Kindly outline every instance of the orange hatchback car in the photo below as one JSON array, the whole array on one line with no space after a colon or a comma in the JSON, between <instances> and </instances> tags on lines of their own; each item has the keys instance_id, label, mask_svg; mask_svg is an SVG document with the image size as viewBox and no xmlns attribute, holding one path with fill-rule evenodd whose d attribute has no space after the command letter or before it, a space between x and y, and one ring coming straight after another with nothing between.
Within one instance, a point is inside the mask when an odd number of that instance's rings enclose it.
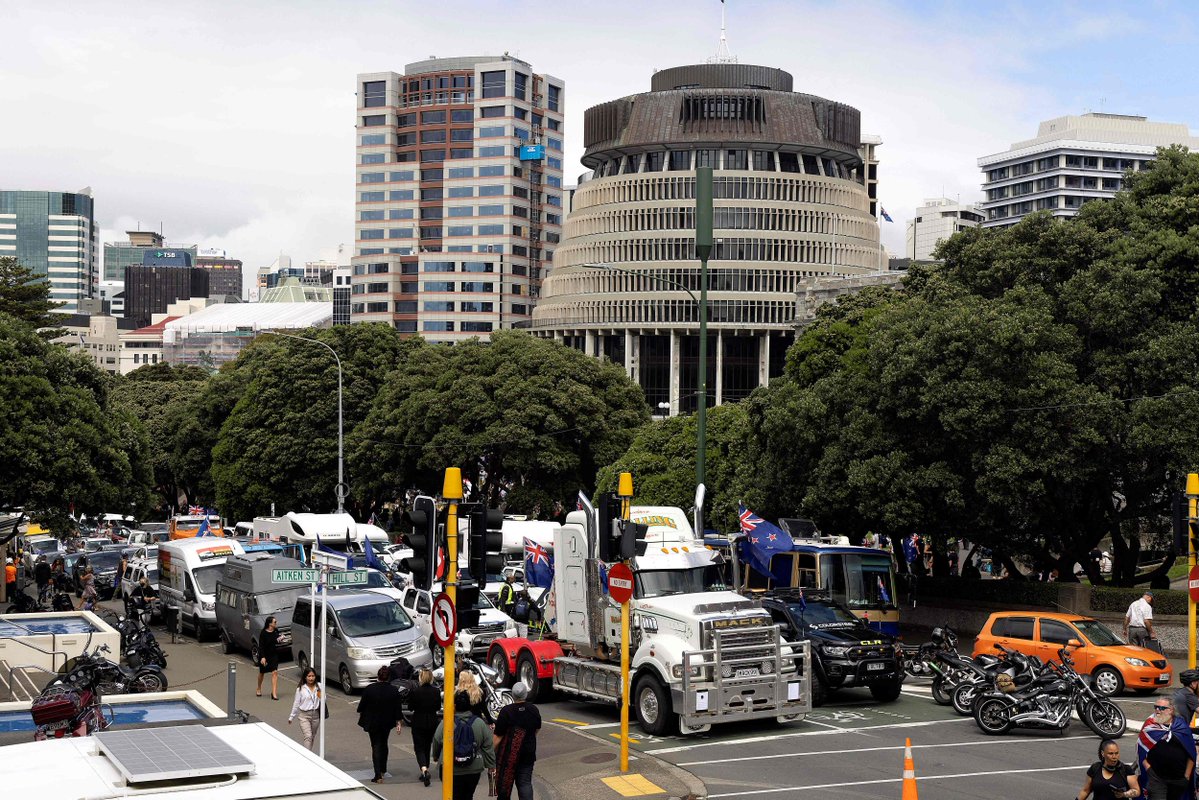
<instances>
[{"instance_id":1,"label":"orange hatchback car","mask_svg":"<svg viewBox=\"0 0 1199 800\"><path fill-rule=\"evenodd\" d=\"M1058 650L1073 640L1079 644L1071 653L1077 672L1092 675L1097 691L1104 695L1115 695L1126 689L1146 694L1171 684L1172 669L1163 655L1143 647L1128 645L1101 622L1074 614L1051 612L997 612L992 614L975 640L973 655L995 654L994 644L999 644L1022 653L1039 657L1042 661L1059 660Z\"/></svg>"}]
</instances>

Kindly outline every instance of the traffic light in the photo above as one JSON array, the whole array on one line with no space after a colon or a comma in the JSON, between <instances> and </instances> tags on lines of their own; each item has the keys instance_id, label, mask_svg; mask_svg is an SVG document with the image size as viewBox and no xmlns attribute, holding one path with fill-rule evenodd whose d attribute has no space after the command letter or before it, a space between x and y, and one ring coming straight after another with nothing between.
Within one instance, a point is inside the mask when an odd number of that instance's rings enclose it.
<instances>
[{"instance_id":1,"label":"traffic light","mask_svg":"<svg viewBox=\"0 0 1199 800\"><path fill-rule=\"evenodd\" d=\"M469 519L469 571L479 590L485 588L488 574L497 575L503 570L504 562L502 553L503 541L502 527L504 515L499 510L486 508L480 505L470 512Z\"/></svg>"},{"instance_id":2,"label":"traffic light","mask_svg":"<svg viewBox=\"0 0 1199 800\"><path fill-rule=\"evenodd\" d=\"M477 627L480 623L480 612L478 608L480 591L480 587L472 582L464 580L457 588L456 600L457 612L457 623L459 631Z\"/></svg>"},{"instance_id":3,"label":"traffic light","mask_svg":"<svg viewBox=\"0 0 1199 800\"><path fill-rule=\"evenodd\" d=\"M429 590L434 580L434 570L439 544L436 532L436 521L437 513L435 501L428 496L417 496L411 509L404 513L401 525L412 528L407 535L409 545L413 551L413 556L402 561L401 568L411 573L413 583L418 589Z\"/></svg>"},{"instance_id":4,"label":"traffic light","mask_svg":"<svg viewBox=\"0 0 1199 800\"><path fill-rule=\"evenodd\" d=\"M611 493L603 493L598 496L596 505L597 523L596 530L598 542L598 552L600 560L606 563L611 563L622 560L620 548L620 536L617 525L620 515L620 499Z\"/></svg>"},{"instance_id":5,"label":"traffic light","mask_svg":"<svg viewBox=\"0 0 1199 800\"><path fill-rule=\"evenodd\" d=\"M646 548L646 537L648 529L647 525L626 520L619 520L617 524L619 531L619 551L621 560L629 560L638 555L644 555Z\"/></svg>"}]
</instances>

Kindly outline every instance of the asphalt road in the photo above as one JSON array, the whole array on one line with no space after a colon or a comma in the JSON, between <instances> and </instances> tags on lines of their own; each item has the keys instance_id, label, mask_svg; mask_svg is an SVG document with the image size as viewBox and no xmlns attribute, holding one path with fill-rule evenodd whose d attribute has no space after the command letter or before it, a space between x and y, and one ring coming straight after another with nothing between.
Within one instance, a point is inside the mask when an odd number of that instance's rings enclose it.
<instances>
[{"instance_id":1,"label":"asphalt road","mask_svg":"<svg viewBox=\"0 0 1199 800\"><path fill-rule=\"evenodd\" d=\"M803 722L788 724L734 724L716 727L700 736L643 737L634 732L633 749L661 758L693 773L706 784L710 798L861 798L898 797L901 786L904 740L910 736L921 800L945 798L1064 797L1077 793L1089 765L1095 761L1099 739L1077 719L1060 738L1054 731L1018 731L1003 737L985 736L970 719L932 702L928 679L909 679L898 701L878 705L865 690L847 690L834 695L835 701L814 711ZM618 738L619 716L615 710L596 704L561 701L542 705L542 716L602 737ZM1120 698L1132 728L1121 741L1121 755L1127 762L1135 759L1135 731L1149 714L1152 697Z\"/></svg>"}]
</instances>

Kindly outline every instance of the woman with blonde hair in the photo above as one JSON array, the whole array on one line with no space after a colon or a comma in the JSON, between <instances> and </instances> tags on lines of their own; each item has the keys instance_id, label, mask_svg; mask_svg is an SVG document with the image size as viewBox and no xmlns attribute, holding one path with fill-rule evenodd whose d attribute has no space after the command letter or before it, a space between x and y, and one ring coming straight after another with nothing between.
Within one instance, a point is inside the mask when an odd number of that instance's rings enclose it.
<instances>
[{"instance_id":1,"label":"woman with blonde hair","mask_svg":"<svg viewBox=\"0 0 1199 800\"><path fill-rule=\"evenodd\" d=\"M470 699L470 713L485 719L485 703L483 693L474 674L469 671L463 670L459 675L456 691L466 693Z\"/></svg>"}]
</instances>

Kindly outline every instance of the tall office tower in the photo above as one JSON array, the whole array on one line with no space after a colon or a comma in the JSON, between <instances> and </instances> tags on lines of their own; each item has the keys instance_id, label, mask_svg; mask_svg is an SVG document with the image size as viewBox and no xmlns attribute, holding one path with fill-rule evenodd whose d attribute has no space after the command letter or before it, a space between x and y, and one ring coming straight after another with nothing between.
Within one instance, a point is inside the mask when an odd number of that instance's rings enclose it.
<instances>
[{"instance_id":1,"label":"tall office tower","mask_svg":"<svg viewBox=\"0 0 1199 800\"><path fill-rule=\"evenodd\" d=\"M98 231L95 221L91 189L87 188L75 193L32 191L0 191L0 256L15 256L22 265L48 278L51 287L50 299L63 304L57 311L68 313L82 313L99 309L93 307L99 302Z\"/></svg>"},{"instance_id":2,"label":"tall office tower","mask_svg":"<svg viewBox=\"0 0 1199 800\"><path fill-rule=\"evenodd\" d=\"M208 273L210 297L220 295L240 299L243 294L243 264L241 260L229 258L225 250L216 248L199 249L194 261L194 266Z\"/></svg>"},{"instance_id":3,"label":"tall office tower","mask_svg":"<svg viewBox=\"0 0 1199 800\"><path fill-rule=\"evenodd\" d=\"M1088 113L1078 116L1065 116L1040 123L1036 138L1016 143L1007 151L978 158L978 164L984 174L984 227L998 227L1014 224L1030 213L1047 209L1056 217L1072 217L1084 203L1109 198L1122 188L1124 172L1144 170L1153 159L1157 148L1177 144L1184 145L1193 150L1199 148L1199 138L1193 137L1185 124L1151 122L1146 117L1103 113Z\"/></svg>"},{"instance_id":4,"label":"tall office tower","mask_svg":"<svg viewBox=\"0 0 1199 800\"><path fill-rule=\"evenodd\" d=\"M861 135L859 111L844 104L792 91L792 76L780 69L732 63L713 63L664 69L652 75L650 92L602 103L584 113L584 163L593 174L577 187L563 240L533 317L533 331L619 363L642 385L653 412L691 412L698 407L698 300L701 268L695 252L695 169L706 166L714 169L714 247L710 261L708 397L716 402L740 399L781 373L786 349L794 337L799 287L805 278L828 275L861 275L879 271L883 258L877 221L871 211L878 139Z\"/></svg>"},{"instance_id":5,"label":"tall office tower","mask_svg":"<svg viewBox=\"0 0 1199 800\"><path fill-rule=\"evenodd\" d=\"M104 281L124 281L126 267L144 265L147 252L152 252L152 257L174 258L177 253L187 253L192 265L197 260L198 247L194 244L166 243L162 235L152 231L127 231L128 241L103 244L104 261L103 268ZM163 251L161 255L156 251Z\"/></svg>"},{"instance_id":6,"label":"tall office tower","mask_svg":"<svg viewBox=\"0 0 1199 800\"><path fill-rule=\"evenodd\" d=\"M527 323L561 234L564 83L558 78L534 73L529 63L507 56L436 58L407 65L403 74L391 72L359 74L358 80L355 252L352 258L352 321L382 321L401 331L448 343Z\"/></svg>"},{"instance_id":7,"label":"tall office tower","mask_svg":"<svg viewBox=\"0 0 1199 800\"><path fill-rule=\"evenodd\" d=\"M947 198L926 199L916 211L915 217L908 221L906 229L906 246L903 257L921 261L931 259L933 252L942 241L965 229L978 226L985 220L985 214L978 203L966 204Z\"/></svg>"}]
</instances>

